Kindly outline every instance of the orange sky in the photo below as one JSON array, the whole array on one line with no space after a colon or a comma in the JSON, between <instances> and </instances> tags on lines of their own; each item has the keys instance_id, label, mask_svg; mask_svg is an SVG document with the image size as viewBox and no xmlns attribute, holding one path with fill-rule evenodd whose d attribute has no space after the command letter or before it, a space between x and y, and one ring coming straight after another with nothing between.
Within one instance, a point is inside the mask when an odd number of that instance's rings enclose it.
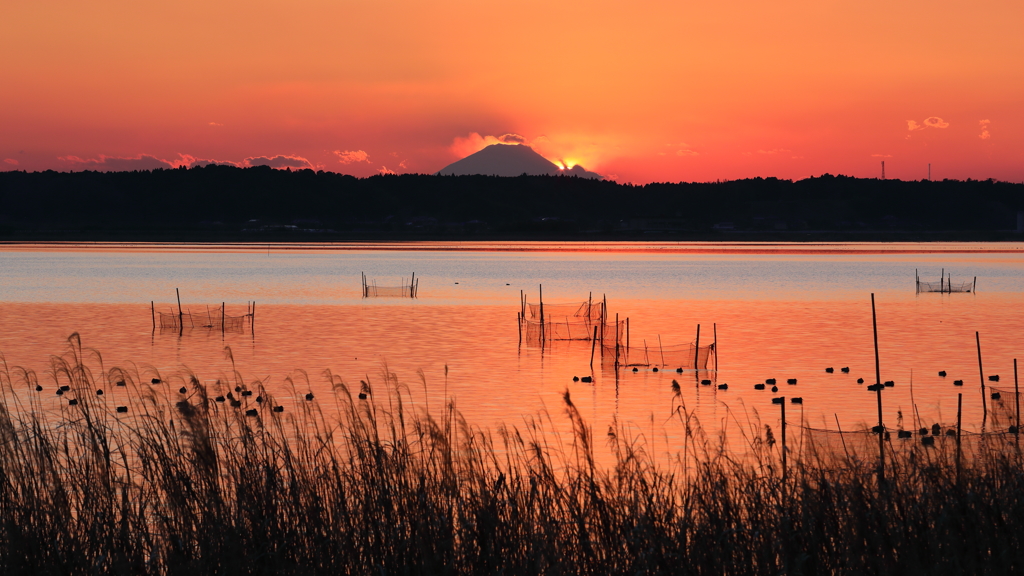
<instances>
[{"instance_id":1,"label":"orange sky","mask_svg":"<svg viewBox=\"0 0 1024 576\"><path fill-rule=\"evenodd\" d=\"M550 159L576 163L624 182L713 180L760 176L799 178L826 173L874 177L884 159L888 178L923 179L931 162L933 178L990 178L1024 182L1024 4L1018 0L980 1L680 1L334 0L176 2L13 0L0 7L0 169L81 169L143 167L207 160L313 167L365 176L381 171L433 172L504 133L516 133Z\"/></svg>"}]
</instances>

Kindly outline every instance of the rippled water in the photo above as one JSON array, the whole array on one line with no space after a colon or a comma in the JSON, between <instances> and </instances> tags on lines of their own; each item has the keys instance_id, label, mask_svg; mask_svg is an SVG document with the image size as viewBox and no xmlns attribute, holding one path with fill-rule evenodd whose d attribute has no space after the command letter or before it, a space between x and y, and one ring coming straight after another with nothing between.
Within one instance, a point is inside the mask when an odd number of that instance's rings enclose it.
<instances>
[{"instance_id":1,"label":"rippled water","mask_svg":"<svg viewBox=\"0 0 1024 576\"><path fill-rule=\"evenodd\" d=\"M231 348L235 365L248 381L262 379L286 407L307 391L329 398L325 368L358 386L359 379L379 384L385 364L423 406L440 407L445 397L454 398L471 423L492 428L500 422L514 425L546 408L558 422L565 390L597 431L616 421L661 436L672 407L671 380L680 380L685 401L707 427L745 423L757 412L767 424L779 421L771 391L754 391L753 384L775 376L782 395L803 397L803 406L790 406L789 421L801 418L813 426L854 428L875 423L877 399L854 380L875 381L870 294L876 297L882 379L897 383L883 395L886 424L894 427L901 414L908 428L917 412L923 422L954 422L958 391L964 394L964 422L969 428L981 427L983 400L974 332L980 332L984 375L1000 374L999 389L1013 390L1013 358L1024 354L1024 244L918 244L765 245L665 244L522 244L313 246L5 246L0 255L0 348L9 364L36 369L45 385L49 355L63 352L69 333L80 332L84 345L99 351L106 366L132 364L167 375L185 366L210 383L232 370L224 348ZM593 385L571 380L590 373L590 342L558 343L544 350L520 345L516 317L521 289L534 301L541 283L546 302L568 302L607 295L609 312L630 318L632 346L690 343L700 323L702 343L717 333L720 367L713 379L730 387L700 386L692 373L615 370L596 361ZM225 302L229 314L244 314L249 301L256 301L255 332L231 333L188 328L183 335L152 330L150 300L161 310L176 310L175 287L192 313ZM420 280L419 299L361 299L360 272L384 285L415 273ZM936 280L943 268L957 281L978 277L976 294L914 294L915 268L925 280ZM995 412L1013 409L1011 396L990 403Z\"/></svg>"}]
</instances>

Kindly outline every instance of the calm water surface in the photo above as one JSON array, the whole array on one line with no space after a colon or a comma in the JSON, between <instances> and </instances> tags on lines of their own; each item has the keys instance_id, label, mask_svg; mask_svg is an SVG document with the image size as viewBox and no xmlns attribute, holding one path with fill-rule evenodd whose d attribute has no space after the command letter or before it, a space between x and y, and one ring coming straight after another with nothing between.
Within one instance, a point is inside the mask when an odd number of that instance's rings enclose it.
<instances>
[{"instance_id":1,"label":"calm water surface","mask_svg":"<svg viewBox=\"0 0 1024 576\"><path fill-rule=\"evenodd\" d=\"M9 365L35 369L46 386L50 355L64 352L68 335L78 331L85 345L99 351L106 366L131 364L167 376L188 368L210 384L232 370L224 348L230 347L236 368L248 381L261 380L287 408L308 391L329 398L326 369L358 387L360 379L379 385L384 366L406 385L420 407L440 408L447 394L471 423L492 429L499 423L514 425L546 409L561 428L562 396L566 390L597 431L617 421L672 443L677 433L670 425L673 377L681 382L684 402L712 429L743 424L758 414L764 423L778 425L778 407L771 404L771 391L755 391L752 385L772 376L780 381L779 395L803 397L803 407L792 406L787 418L820 427L860 428L876 419L876 398L855 380L874 381L870 293L876 297L882 378L897 383L883 395L886 424L955 421L957 392L963 392L965 426L980 428L983 402L974 332L980 332L985 376L999 374L1006 402L988 401L993 412L1012 410L1013 358L1024 355L1024 244L842 244L838 245L684 244L474 244L449 245L279 246L5 246L0 252L0 347ZM690 343L700 323L702 343L717 333L720 369L710 374L615 370L596 361L593 385L572 381L573 376L590 375L590 342L557 343L545 350L520 345L516 320L521 289L535 302L542 283L545 302L568 302L606 295L610 313L630 318L632 345ZM225 301L229 315L245 313L248 301L256 301L255 335L187 329L183 335L152 330L150 300L162 311L176 310L175 288L180 288L183 306L195 313ZM361 299L360 272L382 284L394 284L415 272L420 281L419 299ZM957 281L978 277L976 294L914 294L914 269L926 280L936 280L943 268ZM705 376L729 385L728 391L696 384ZM58 403L48 388L43 402ZM784 385L786 378L798 378L797 386Z\"/></svg>"}]
</instances>

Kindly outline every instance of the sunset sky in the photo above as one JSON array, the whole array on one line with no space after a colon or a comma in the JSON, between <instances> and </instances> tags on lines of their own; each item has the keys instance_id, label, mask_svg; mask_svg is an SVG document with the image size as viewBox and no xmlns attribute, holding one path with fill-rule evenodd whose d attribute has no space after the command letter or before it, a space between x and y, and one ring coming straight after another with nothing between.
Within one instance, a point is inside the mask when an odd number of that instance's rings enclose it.
<instances>
[{"instance_id":1,"label":"sunset sky","mask_svg":"<svg viewBox=\"0 0 1024 576\"><path fill-rule=\"evenodd\" d=\"M203 1L99 1L9 0L0 12L0 170L61 170L150 168L212 161L312 168L368 176L382 171L430 173L498 139L526 142L552 161L581 165L621 182L696 181L763 176L799 178L826 173L875 177L884 159L888 178L923 179L931 162L933 178L1024 180L1024 6L1020 0L978 1L683 1L383 0Z\"/></svg>"}]
</instances>

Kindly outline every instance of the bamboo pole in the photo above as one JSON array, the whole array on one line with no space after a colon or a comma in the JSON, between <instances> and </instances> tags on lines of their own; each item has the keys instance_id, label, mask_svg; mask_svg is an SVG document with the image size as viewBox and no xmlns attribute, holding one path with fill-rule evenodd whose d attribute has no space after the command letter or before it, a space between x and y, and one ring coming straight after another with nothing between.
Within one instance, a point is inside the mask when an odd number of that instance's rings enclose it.
<instances>
[{"instance_id":1,"label":"bamboo pole","mask_svg":"<svg viewBox=\"0 0 1024 576\"><path fill-rule=\"evenodd\" d=\"M151 301L151 312L153 331L155 331L155 306L154 301Z\"/></svg>"},{"instance_id":2,"label":"bamboo pole","mask_svg":"<svg viewBox=\"0 0 1024 576\"><path fill-rule=\"evenodd\" d=\"M977 277L975 276L973 281L972 288L972 293L976 293L976 281Z\"/></svg>"},{"instance_id":3,"label":"bamboo pole","mask_svg":"<svg viewBox=\"0 0 1024 576\"><path fill-rule=\"evenodd\" d=\"M412 274L409 289L410 287L410 297L414 297L413 287L415 284L415 272L412 272Z\"/></svg>"},{"instance_id":4,"label":"bamboo pole","mask_svg":"<svg viewBox=\"0 0 1024 576\"><path fill-rule=\"evenodd\" d=\"M628 361L630 345L630 326L629 317L627 317L625 322L626 332L626 356Z\"/></svg>"},{"instance_id":5,"label":"bamboo pole","mask_svg":"<svg viewBox=\"0 0 1024 576\"><path fill-rule=\"evenodd\" d=\"M620 354L619 345L619 316L617 312L615 322L615 366L617 370L619 363L619 358Z\"/></svg>"},{"instance_id":6,"label":"bamboo pole","mask_svg":"<svg viewBox=\"0 0 1024 576\"><path fill-rule=\"evenodd\" d=\"M225 302L222 301L222 313L221 317L222 321L222 336L225 332L225 310L226 312Z\"/></svg>"},{"instance_id":7,"label":"bamboo pole","mask_svg":"<svg viewBox=\"0 0 1024 576\"><path fill-rule=\"evenodd\" d=\"M976 337L979 371L983 404L983 420L982 429L984 430L987 420L987 405L986 392L983 368L982 365L982 358L980 344L980 335L976 330Z\"/></svg>"},{"instance_id":8,"label":"bamboo pole","mask_svg":"<svg viewBox=\"0 0 1024 576\"><path fill-rule=\"evenodd\" d=\"M522 318L521 313L517 313L517 323L519 331L519 345L523 344L522 343Z\"/></svg>"},{"instance_id":9,"label":"bamboo pole","mask_svg":"<svg viewBox=\"0 0 1024 576\"><path fill-rule=\"evenodd\" d=\"M695 344L695 358L694 365L695 375L699 367L699 348L700 328L700 324L697 324L697 328ZM699 377L698 379L698 386L699 384Z\"/></svg>"},{"instance_id":10,"label":"bamboo pole","mask_svg":"<svg viewBox=\"0 0 1024 576\"><path fill-rule=\"evenodd\" d=\"M884 481L884 438L885 432L883 422L882 402L881 395L882 390L881 386L879 350L878 346L877 323L874 294L872 292L871 297L875 360L876 376L876 393L878 420L879 448L879 485Z\"/></svg>"},{"instance_id":11,"label":"bamboo pole","mask_svg":"<svg viewBox=\"0 0 1024 576\"><path fill-rule=\"evenodd\" d=\"M178 304L179 314L179 338L183 333L183 320L180 301L180 293L178 288L176 288L176 295Z\"/></svg>"},{"instance_id":12,"label":"bamboo pole","mask_svg":"<svg viewBox=\"0 0 1024 576\"><path fill-rule=\"evenodd\" d=\"M717 371L718 367L719 367L717 339L717 324L713 322L713 344L714 348L715 370Z\"/></svg>"},{"instance_id":13,"label":"bamboo pole","mask_svg":"<svg viewBox=\"0 0 1024 576\"><path fill-rule=\"evenodd\" d=\"M598 328L596 325L594 328L594 333L592 341L592 348L591 353L590 364L591 370L593 367L594 353L598 335Z\"/></svg>"},{"instance_id":14,"label":"bamboo pole","mask_svg":"<svg viewBox=\"0 0 1024 576\"><path fill-rule=\"evenodd\" d=\"M659 333L658 337L660 353L663 367L666 365L664 355L661 337Z\"/></svg>"},{"instance_id":15,"label":"bamboo pole","mask_svg":"<svg viewBox=\"0 0 1024 576\"><path fill-rule=\"evenodd\" d=\"M251 333L254 337L254 329L255 307L255 301L252 302L252 307L250 320L251 328Z\"/></svg>"},{"instance_id":16,"label":"bamboo pole","mask_svg":"<svg viewBox=\"0 0 1024 576\"><path fill-rule=\"evenodd\" d=\"M542 288L542 284L539 284L539 301L540 319L541 323L540 326L542 346L543 347L546 339L545 322L543 304Z\"/></svg>"},{"instance_id":17,"label":"bamboo pole","mask_svg":"<svg viewBox=\"0 0 1024 576\"><path fill-rule=\"evenodd\" d=\"M943 268L940 274L940 294L944 292L944 286L943 284L945 279L944 268Z\"/></svg>"},{"instance_id":18,"label":"bamboo pole","mask_svg":"<svg viewBox=\"0 0 1024 576\"><path fill-rule=\"evenodd\" d=\"M1018 378L1017 359L1014 357L1014 372L1015 394L1015 403L1016 425L1017 432L1016 436L1019 445L1020 427L1020 402Z\"/></svg>"}]
</instances>

